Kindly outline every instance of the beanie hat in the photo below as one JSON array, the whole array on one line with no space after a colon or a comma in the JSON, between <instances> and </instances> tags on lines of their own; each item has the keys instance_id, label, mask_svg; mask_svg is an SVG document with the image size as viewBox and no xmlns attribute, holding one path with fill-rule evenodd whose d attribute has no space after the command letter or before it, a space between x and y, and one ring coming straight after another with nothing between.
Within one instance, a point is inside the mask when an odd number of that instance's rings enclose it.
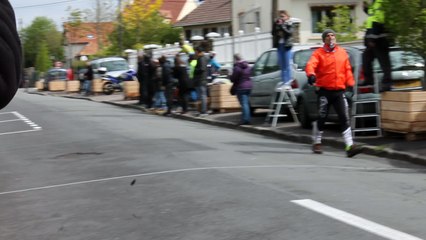
<instances>
[{"instance_id":1,"label":"beanie hat","mask_svg":"<svg viewBox=\"0 0 426 240\"><path fill-rule=\"evenodd\" d=\"M322 39L324 43L326 36L330 33L336 34L335 31L334 31L330 29L325 29L327 30L324 30L322 34Z\"/></svg>"}]
</instances>

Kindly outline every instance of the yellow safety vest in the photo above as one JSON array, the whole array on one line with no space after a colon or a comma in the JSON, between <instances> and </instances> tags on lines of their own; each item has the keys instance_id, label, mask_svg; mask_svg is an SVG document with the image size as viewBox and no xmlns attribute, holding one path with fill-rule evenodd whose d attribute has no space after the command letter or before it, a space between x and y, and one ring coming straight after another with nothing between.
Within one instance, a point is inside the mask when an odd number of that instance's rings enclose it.
<instances>
[{"instance_id":1,"label":"yellow safety vest","mask_svg":"<svg viewBox=\"0 0 426 240\"><path fill-rule=\"evenodd\" d=\"M382 0L376 0L374 3L369 6L368 13L368 17L366 23L366 27L367 29L372 28L373 24L373 22L382 23L386 22L385 21L384 9L382 8L383 2Z\"/></svg>"}]
</instances>

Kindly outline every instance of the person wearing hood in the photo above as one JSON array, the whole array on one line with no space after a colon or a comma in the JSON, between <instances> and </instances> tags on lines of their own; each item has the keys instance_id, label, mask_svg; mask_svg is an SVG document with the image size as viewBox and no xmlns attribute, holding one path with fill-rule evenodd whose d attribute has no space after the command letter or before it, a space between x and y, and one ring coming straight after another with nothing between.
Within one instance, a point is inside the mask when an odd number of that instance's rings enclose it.
<instances>
[{"instance_id":1,"label":"person wearing hood","mask_svg":"<svg viewBox=\"0 0 426 240\"><path fill-rule=\"evenodd\" d=\"M252 86L252 82L250 77L251 75L251 68L246 61L245 62L239 54L234 54L234 61L235 61L232 74L230 79L232 83L236 86L236 95L241 106L241 112L242 110L241 119L239 125L251 125L251 117L249 99L251 92Z\"/></svg>"},{"instance_id":2,"label":"person wearing hood","mask_svg":"<svg viewBox=\"0 0 426 240\"><path fill-rule=\"evenodd\" d=\"M361 148L354 145L351 131L349 113L348 102L345 96L345 90L353 91L353 87L355 82L352 72L352 68L350 64L349 56L345 49L337 45L336 40L336 35L334 31L330 29L326 29L322 34L322 39L324 43L323 47L315 50L308 62L305 69L309 85L315 85L317 91L319 104L318 109L319 117L317 121L313 123L313 131L312 135L313 145L312 151L317 154L322 154L321 141L325 123L328 115L329 107L333 106L339 118L343 138L346 145L345 150L348 157L352 157L361 152Z\"/></svg>"},{"instance_id":3,"label":"person wearing hood","mask_svg":"<svg viewBox=\"0 0 426 240\"><path fill-rule=\"evenodd\" d=\"M20 84L22 75L22 55L20 39L17 32L14 11L8 0L0 0L0 54L3 60L0 65L0 109L6 106L13 98Z\"/></svg>"}]
</instances>

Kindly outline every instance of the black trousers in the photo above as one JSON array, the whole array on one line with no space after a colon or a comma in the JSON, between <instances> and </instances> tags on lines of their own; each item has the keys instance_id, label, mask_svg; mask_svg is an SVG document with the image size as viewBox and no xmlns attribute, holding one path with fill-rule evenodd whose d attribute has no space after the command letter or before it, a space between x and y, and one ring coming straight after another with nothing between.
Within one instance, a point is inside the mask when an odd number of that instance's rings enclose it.
<instances>
[{"instance_id":1,"label":"black trousers","mask_svg":"<svg viewBox=\"0 0 426 240\"><path fill-rule=\"evenodd\" d=\"M376 57L378 61L383 72L383 76L382 83L387 84L391 84L391 65L389 53L389 40L385 37L375 39L371 38L366 38L365 41L366 48L363 54L363 67L365 82L369 84L374 84L373 66L373 62Z\"/></svg>"},{"instance_id":2,"label":"black trousers","mask_svg":"<svg viewBox=\"0 0 426 240\"><path fill-rule=\"evenodd\" d=\"M350 127L349 108L348 102L346 98L344 90L332 90L320 89L318 92L318 103L319 117L317 122L317 126L319 131L323 131L325 123L327 119L329 111L330 106L334 106L333 107L338 116L342 132Z\"/></svg>"}]
</instances>

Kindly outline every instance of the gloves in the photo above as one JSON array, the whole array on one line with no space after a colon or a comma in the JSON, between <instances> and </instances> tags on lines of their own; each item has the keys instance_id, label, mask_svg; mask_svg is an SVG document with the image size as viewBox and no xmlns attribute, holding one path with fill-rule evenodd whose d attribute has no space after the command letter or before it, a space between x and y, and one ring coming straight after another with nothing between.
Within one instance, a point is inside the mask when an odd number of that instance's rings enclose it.
<instances>
[{"instance_id":1,"label":"gloves","mask_svg":"<svg viewBox=\"0 0 426 240\"><path fill-rule=\"evenodd\" d=\"M316 78L315 75L312 75L308 76L308 82L311 86L312 85L316 82Z\"/></svg>"}]
</instances>

